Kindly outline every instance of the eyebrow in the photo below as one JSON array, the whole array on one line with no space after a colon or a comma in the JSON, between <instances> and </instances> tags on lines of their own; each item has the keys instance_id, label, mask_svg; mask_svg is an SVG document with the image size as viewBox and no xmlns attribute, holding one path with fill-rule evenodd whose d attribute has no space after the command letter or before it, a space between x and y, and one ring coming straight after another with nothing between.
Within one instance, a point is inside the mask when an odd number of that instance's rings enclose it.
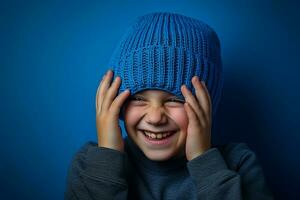
<instances>
[{"instance_id":1,"label":"eyebrow","mask_svg":"<svg viewBox=\"0 0 300 200\"><path fill-rule=\"evenodd\" d=\"M166 98L174 98L179 99L181 98L173 94L165 94L159 97ZM137 94L132 95L135 96L148 97L148 95L146 94L137 93Z\"/></svg>"}]
</instances>

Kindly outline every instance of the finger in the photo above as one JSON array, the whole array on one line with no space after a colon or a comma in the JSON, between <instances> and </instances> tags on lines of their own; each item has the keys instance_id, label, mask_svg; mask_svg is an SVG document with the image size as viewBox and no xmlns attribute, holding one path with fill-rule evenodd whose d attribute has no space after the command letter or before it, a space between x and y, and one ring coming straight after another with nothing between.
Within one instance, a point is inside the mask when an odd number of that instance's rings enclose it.
<instances>
[{"instance_id":1,"label":"finger","mask_svg":"<svg viewBox=\"0 0 300 200\"><path fill-rule=\"evenodd\" d=\"M184 107L187 113L189 124L192 123L199 123L199 121L198 117L191 106L187 101L185 104L184 102Z\"/></svg>"},{"instance_id":2,"label":"finger","mask_svg":"<svg viewBox=\"0 0 300 200\"><path fill-rule=\"evenodd\" d=\"M114 113L116 115L114 116L119 116L121 108L122 108L122 106L126 100L130 95L130 92L127 88L126 90L122 92L122 93L118 95L112 103L110 108L110 112Z\"/></svg>"},{"instance_id":3,"label":"finger","mask_svg":"<svg viewBox=\"0 0 300 200\"><path fill-rule=\"evenodd\" d=\"M194 111L201 121L204 119L205 121L206 119L202 109L199 105L193 94L191 92L184 84L181 88L182 92L182 93L184 96L186 100Z\"/></svg>"},{"instance_id":4,"label":"finger","mask_svg":"<svg viewBox=\"0 0 300 200\"><path fill-rule=\"evenodd\" d=\"M202 109L204 112L207 119L208 119L210 110L210 106L209 102L210 100L208 98L206 93L207 93L206 87L200 82L198 77L196 76L195 75L192 79L192 83L195 89L195 93L199 104Z\"/></svg>"},{"instance_id":5,"label":"finger","mask_svg":"<svg viewBox=\"0 0 300 200\"><path fill-rule=\"evenodd\" d=\"M98 107L98 112L100 113L102 109L103 99L104 101L108 88L110 87L111 81L113 75L113 71L112 70L108 70L108 71L105 76L100 86L100 90L99 90L97 103Z\"/></svg>"},{"instance_id":6,"label":"finger","mask_svg":"<svg viewBox=\"0 0 300 200\"><path fill-rule=\"evenodd\" d=\"M201 81L201 83L203 86L204 87L206 96L207 96L209 108L210 108L210 113L212 109L212 107L211 98L207 87L206 86L205 82L203 81Z\"/></svg>"},{"instance_id":7,"label":"finger","mask_svg":"<svg viewBox=\"0 0 300 200\"><path fill-rule=\"evenodd\" d=\"M100 86L101 86L103 81L105 77L105 73L102 78L100 83L97 88L96 97L95 103L96 111L98 108L98 96L100 88Z\"/></svg>"},{"instance_id":8,"label":"finger","mask_svg":"<svg viewBox=\"0 0 300 200\"><path fill-rule=\"evenodd\" d=\"M212 107L211 98L208 90L204 81L201 81L201 83L205 91L206 97L208 104L208 108L207 115L209 118L210 123L211 123L212 117Z\"/></svg>"},{"instance_id":9,"label":"finger","mask_svg":"<svg viewBox=\"0 0 300 200\"><path fill-rule=\"evenodd\" d=\"M105 112L109 110L112 103L112 102L116 96L121 82L121 78L118 76L117 76L111 85L106 94L103 101L102 106L102 110Z\"/></svg>"}]
</instances>

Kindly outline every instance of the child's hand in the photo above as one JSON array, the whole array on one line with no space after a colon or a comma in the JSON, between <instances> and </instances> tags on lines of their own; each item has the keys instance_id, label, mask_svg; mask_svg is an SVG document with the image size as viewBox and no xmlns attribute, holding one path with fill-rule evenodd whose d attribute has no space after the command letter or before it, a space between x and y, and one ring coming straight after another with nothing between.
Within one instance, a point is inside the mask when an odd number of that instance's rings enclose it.
<instances>
[{"instance_id":1,"label":"child's hand","mask_svg":"<svg viewBox=\"0 0 300 200\"><path fill-rule=\"evenodd\" d=\"M184 106L188 116L189 123L187 128L186 147L186 154L187 160L191 160L196 157L200 155L206 151L211 147L211 109L212 105L211 104L211 100L207 89L204 82L201 83L197 77L192 77L192 83L195 89L196 96L192 95L191 91L185 86L180 87L183 95L184 95L186 102Z\"/></svg>"},{"instance_id":2,"label":"child's hand","mask_svg":"<svg viewBox=\"0 0 300 200\"><path fill-rule=\"evenodd\" d=\"M120 77L116 77L111 85L111 80L113 76L113 71L109 70L103 78L97 90L96 99L96 122L98 141L98 146L105 147L117 150L123 152L124 150L124 142L121 133L121 129L119 125L119 115L122 104L123 104L128 96L129 96L130 92L125 90L124 92L120 94L116 97L121 81Z\"/></svg>"}]
</instances>

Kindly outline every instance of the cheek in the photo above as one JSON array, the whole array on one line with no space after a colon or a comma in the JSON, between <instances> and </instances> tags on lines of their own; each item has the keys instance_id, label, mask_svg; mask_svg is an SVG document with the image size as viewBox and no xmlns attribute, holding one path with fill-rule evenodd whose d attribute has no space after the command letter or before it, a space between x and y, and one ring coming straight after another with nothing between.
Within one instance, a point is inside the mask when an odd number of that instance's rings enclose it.
<instances>
[{"instance_id":1,"label":"cheek","mask_svg":"<svg viewBox=\"0 0 300 200\"><path fill-rule=\"evenodd\" d=\"M138 108L128 105L125 109L124 115L124 119L126 123L126 125L131 126L129 127L135 126L138 122L141 116L140 115L141 112L140 112Z\"/></svg>"},{"instance_id":2,"label":"cheek","mask_svg":"<svg viewBox=\"0 0 300 200\"><path fill-rule=\"evenodd\" d=\"M186 130L188 125L188 117L186 112L184 108L178 108L170 110L170 115L175 122L180 128L182 130Z\"/></svg>"}]
</instances>

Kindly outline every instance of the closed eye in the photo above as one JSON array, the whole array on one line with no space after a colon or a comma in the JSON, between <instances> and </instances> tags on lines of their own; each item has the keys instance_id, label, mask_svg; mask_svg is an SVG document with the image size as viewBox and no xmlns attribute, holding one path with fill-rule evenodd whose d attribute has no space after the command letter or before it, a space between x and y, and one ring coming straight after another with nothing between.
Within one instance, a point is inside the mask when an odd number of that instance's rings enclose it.
<instances>
[{"instance_id":1,"label":"closed eye","mask_svg":"<svg viewBox=\"0 0 300 200\"><path fill-rule=\"evenodd\" d=\"M171 102L184 103L184 101L180 99L169 99L167 100Z\"/></svg>"},{"instance_id":2,"label":"closed eye","mask_svg":"<svg viewBox=\"0 0 300 200\"><path fill-rule=\"evenodd\" d=\"M176 98L171 98L166 100L168 101L166 102L171 102L184 104L185 102L186 101ZM141 97L137 96L132 96L134 97L130 97L131 102L132 101L135 101L140 102L145 101L145 99Z\"/></svg>"},{"instance_id":3,"label":"closed eye","mask_svg":"<svg viewBox=\"0 0 300 200\"><path fill-rule=\"evenodd\" d=\"M143 101L144 99L140 97L131 97L130 100L137 101Z\"/></svg>"}]
</instances>

